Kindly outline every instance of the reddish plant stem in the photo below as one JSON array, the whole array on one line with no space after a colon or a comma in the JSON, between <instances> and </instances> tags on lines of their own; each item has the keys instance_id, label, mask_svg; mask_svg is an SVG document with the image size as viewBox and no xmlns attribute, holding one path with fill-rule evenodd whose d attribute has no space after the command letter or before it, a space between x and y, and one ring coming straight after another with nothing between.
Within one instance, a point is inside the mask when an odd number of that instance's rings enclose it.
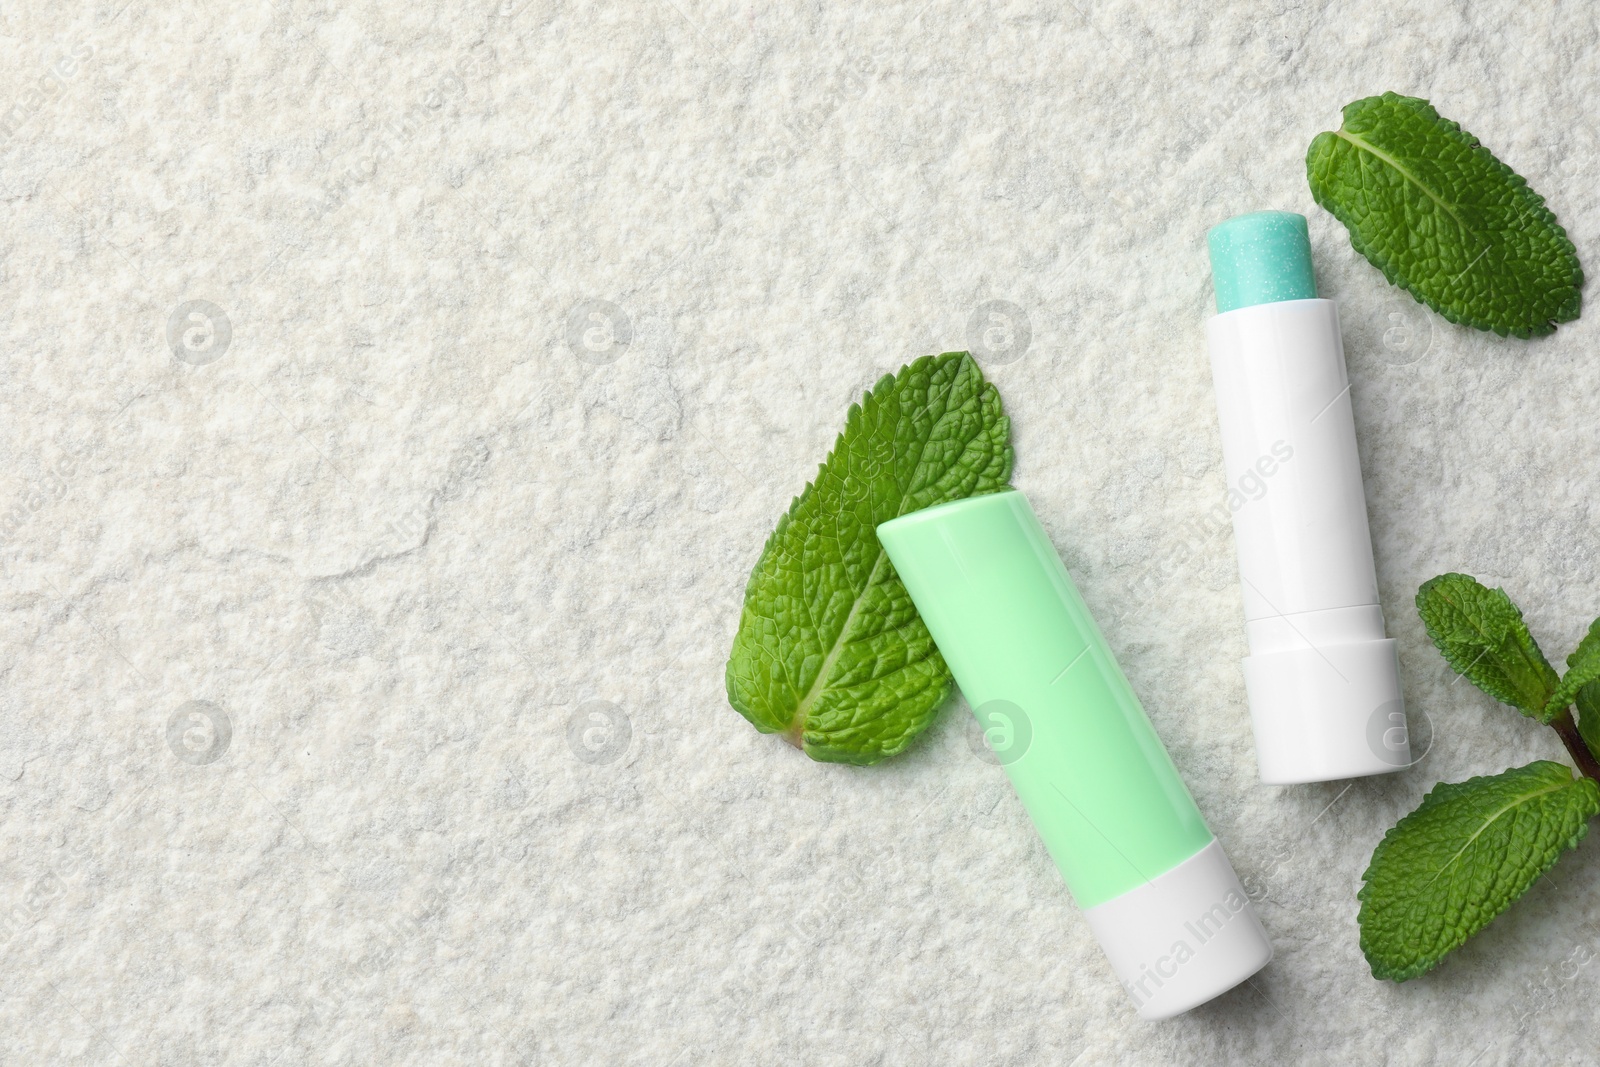
<instances>
[{"instance_id":1,"label":"reddish plant stem","mask_svg":"<svg viewBox=\"0 0 1600 1067\"><path fill-rule=\"evenodd\" d=\"M1557 732L1568 752L1582 774L1600 782L1600 763L1589 750L1586 743L1579 732L1568 708L1561 711L1549 724Z\"/></svg>"}]
</instances>

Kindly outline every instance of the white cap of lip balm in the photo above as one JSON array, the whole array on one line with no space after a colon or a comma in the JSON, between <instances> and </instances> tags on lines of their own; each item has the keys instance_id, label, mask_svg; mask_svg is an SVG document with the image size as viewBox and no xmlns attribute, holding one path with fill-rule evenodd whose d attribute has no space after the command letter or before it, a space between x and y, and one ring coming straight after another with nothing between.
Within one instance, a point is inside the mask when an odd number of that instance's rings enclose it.
<instances>
[{"instance_id":1,"label":"white cap of lip balm","mask_svg":"<svg viewBox=\"0 0 1600 1067\"><path fill-rule=\"evenodd\" d=\"M1214 228L1208 237L1219 311L1208 323L1207 332L1250 647L1244 668L1261 780L1269 784L1303 783L1385 773L1411 765L1394 641L1387 638L1379 598L1337 306L1316 296L1305 218L1287 212L1262 212L1232 219Z\"/></svg>"},{"instance_id":2,"label":"white cap of lip balm","mask_svg":"<svg viewBox=\"0 0 1600 1067\"><path fill-rule=\"evenodd\" d=\"M1272 946L1219 842L1214 840L1195 855L1144 884L1083 912L1085 917L1140 1017L1152 1021L1169 1018L1211 999L1254 975L1272 959Z\"/></svg>"}]
</instances>

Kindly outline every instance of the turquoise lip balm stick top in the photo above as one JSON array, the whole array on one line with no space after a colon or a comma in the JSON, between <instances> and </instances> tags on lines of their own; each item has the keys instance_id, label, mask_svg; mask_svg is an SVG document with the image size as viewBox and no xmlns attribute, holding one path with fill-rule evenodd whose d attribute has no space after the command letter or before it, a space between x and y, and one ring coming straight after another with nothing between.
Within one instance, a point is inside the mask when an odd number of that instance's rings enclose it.
<instances>
[{"instance_id":1,"label":"turquoise lip balm stick top","mask_svg":"<svg viewBox=\"0 0 1600 1067\"><path fill-rule=\"evenodd\" d=\"M1337 306L1317 297L1306 220L1293 212L1259 212L1224 221L1208 237L1218 312L1206 325L1246 618L1249 654L1243 663L1261 781L1271 784L1311 782L1396 771L1410 764L1394 640L1387 639L1379 600Z\"/></svg>"},{"instance_id":2,"label":"turquoise lip balm stick top","mask_svg":"<svg viewBox=\"0 0 1600 1067\"><path fill-rule=\"evenodd\" d=\"M1211 834L1025 496L1014 490L928 507L877 526L879 539L980 723L1010 729L1011 744L995 752L1119 978L1143 1018L1160 1019L1180 1013L1242 982L1271 960L1271 946L1222 848Z\"/></svg>"},{"instance_id":3,"label":"turquoise lip balm stick top","mask_svg":"<svg viewBox=\"0 0 1600 1067\"><path fill-rule=\"evenodd\" d=\"M1307 223L1302 215L1286 212L1268 211L1238 216L1211 229L1208 239L1218 313L1224 313L1242 307L1292 300L1315 299L1317 295L1311 259Z\"/></svg>"}]
</instances>

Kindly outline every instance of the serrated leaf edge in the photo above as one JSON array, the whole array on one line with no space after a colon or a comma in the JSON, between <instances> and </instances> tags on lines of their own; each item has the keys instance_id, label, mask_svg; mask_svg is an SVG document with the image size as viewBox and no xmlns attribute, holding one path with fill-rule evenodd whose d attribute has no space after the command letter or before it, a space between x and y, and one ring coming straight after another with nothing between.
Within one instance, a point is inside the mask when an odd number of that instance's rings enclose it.
<instances>
[{"instance_id":1,"label":"serrated leaf edge","mask_svg":"<svg viewBox=\"0 0 1600 1067\"><path fill-rule=\"evenodd\" d=\"M1596 619L1567 660L1568 669L1562 677L1543 710L1541 721L1548 723L1574 702L1579 691L1586 685L1600 678L1600 641L1600 619ZM1581 659L1586 651L1595 658L1586 671L1581 666Z\"/></svg>"}]
</instances>

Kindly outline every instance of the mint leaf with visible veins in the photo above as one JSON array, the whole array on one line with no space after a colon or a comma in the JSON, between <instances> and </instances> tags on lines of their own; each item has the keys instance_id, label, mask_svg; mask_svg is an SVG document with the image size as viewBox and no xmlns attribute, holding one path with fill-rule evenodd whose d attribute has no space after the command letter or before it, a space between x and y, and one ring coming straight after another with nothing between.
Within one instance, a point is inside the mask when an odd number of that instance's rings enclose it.
<instances>
[{"instance_id":1,"label":"mint leaf with visible veins","mask_svg":"<svg viewBox=\"0 0 1600 1067\"><path fill-rule=\"evenodd\" d=\"M1374 852L1359 894L1360 944L1375 978L1403 981L1426 972L1509 907L1585 833L1588 819L1600 812L1600 789L1591 778L1574 778L1570 769L1560 763L1540 761L1503 773L1435 787L1412 812L1389 831Z\"/></svg>"},{"instance_id":2,"label":"mint leaf with visible veins","mask_svg":"<svg viewBox=\"0 0 1600 1067\"><path fill-rule=\"evenodd\" d=\"M901 752L929 723L953 684L948 670L875 534L877 524L921 508L1007 488L1014 457L999 396L967 353L923 357L882 380L848 414L846 426L817 475L779 521L751 575L725 677L729 703L763 733L780 733L816 760L868 765Z\"/></svg>"},{"instance_id":3,"label":"mint leaf with visible veins","mask_svg":"<svg viewBox=\"0 0 1600 1067\"><path fill-rule=\"evenodd\" d=\"M1575 651L1568 658L1568 671L1562 677L1559 685L1546 704L1542 717L1547 723L1573 702L1577 695L1584 687L1600 678L1600 619L1596 619Z\"/></svg>"},{"instance_id":4,"label":"mint leaf with visible veins","mask_svg":"<svg viewBox=\"0 0 1600 1067\"><path fill-rule=\"evenodd\" d=\"M1558 677L1531 636L1519 610L1502 589L1488 589L1469 575L1448 572L1421 585L1415 603L1428 634L1452 667L1485 692L1536 719L1547 722L1546 708L1558 685Z\"/></svg>"},{"instance_id":5,"label":"mint leaf with visible veins","mask_svg":"<svg viewBox=\"0 0 1600 1067\"><path fill-rule=\"evenodd\" d=\"M1540 195L1457 124L1445 119L1425 100L1388 93L1347 104L1339 131L1323 132L1312 141L1305 161L1313 199L1347 226L1354 248L1399 286L1452 322L1520 337L1543 335L1580 315L1583 274L1574 246Z\"/></svg>"}]
</instances>

